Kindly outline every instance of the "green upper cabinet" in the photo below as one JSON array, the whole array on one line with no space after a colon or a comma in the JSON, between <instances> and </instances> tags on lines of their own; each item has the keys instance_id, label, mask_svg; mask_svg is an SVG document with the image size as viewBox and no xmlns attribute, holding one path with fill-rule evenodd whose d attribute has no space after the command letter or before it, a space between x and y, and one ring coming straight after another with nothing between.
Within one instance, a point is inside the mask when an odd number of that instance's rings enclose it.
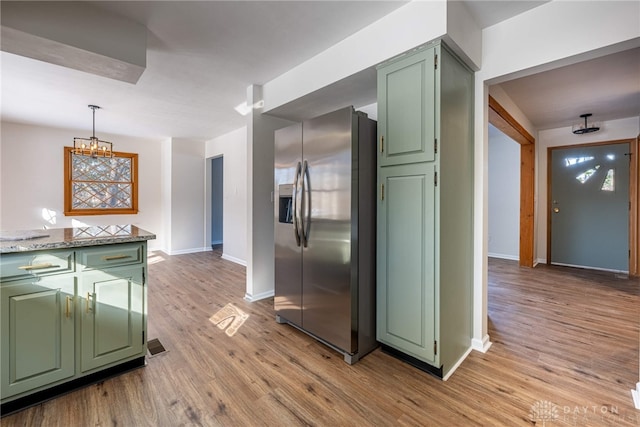
<instances>
[{"instance_id":1,"label":"green upper cabinet","mask_svg":"<svg viewBox=\"0 0 640 427\"><path fill-rule=\"evenodd\" d=\"M378 69L378 132L379 166L383 166L430 161L435 159L435 105L436 81L435 76L436 58L438 47L433 47L404 58Z\"/></svg>"}]
</instances>

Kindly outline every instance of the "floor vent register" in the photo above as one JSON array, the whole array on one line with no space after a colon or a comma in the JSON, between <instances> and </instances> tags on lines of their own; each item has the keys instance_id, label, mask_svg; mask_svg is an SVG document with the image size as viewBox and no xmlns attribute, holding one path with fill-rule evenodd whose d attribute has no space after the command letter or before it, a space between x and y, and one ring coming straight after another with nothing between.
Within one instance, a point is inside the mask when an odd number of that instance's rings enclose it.
<instances>
[{"instance_id":1,"label":"floor vent register","mask_svg":"<svg viewBox=\"0 0 640 427\"><path fill-rule=\"evenodd\" d=\"M147 342L148 352L153 356L166 351L164 347L159 340L159 339L155 338L153 339L152 339Z\"/></svg>"}]
</instances>

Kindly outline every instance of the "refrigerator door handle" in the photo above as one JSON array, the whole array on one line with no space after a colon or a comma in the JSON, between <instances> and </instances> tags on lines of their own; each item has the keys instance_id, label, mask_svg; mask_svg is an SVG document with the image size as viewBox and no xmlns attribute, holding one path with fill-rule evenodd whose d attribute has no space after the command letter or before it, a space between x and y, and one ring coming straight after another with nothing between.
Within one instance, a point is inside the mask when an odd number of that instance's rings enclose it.
<instances>
[{"instance_id":1,"label":"refrigerator door handle","mask_svg":"<svg viewBox=\"0 0 640 427\"><path fill-rule=\"evenodd\" d=\"M309 175L309 169L307 161L305 159L301 175L302 179L301 204L301 210L304 209L304 214L301 215L301 229L302 241L305 248L308 245L310 228L311 204L310 182Z\"/></svg>"},{"instance_id":2,"label":"refrigerator door handle","mask_svg":"<svg viewBox=\"0 0 640 427\"><path fill-rule=\"evenodd\" d=\"M302 163L298 162L296 168L294 181L293 186L293 217L294 233L296 241L297 246L300 247L301 245L301 238L300 234L301 230L301 224L299 224L300 218L301 216L298 211L300 207L300 203L298 203L298 188L299 180L301 172L301 164Z\"/></svg>"}]
</instances>

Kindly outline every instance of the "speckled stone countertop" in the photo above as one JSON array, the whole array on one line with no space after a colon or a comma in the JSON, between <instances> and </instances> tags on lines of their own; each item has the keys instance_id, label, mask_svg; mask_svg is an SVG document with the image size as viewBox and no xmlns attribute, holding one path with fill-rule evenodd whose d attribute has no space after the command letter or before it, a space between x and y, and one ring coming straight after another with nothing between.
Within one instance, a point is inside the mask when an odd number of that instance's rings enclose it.
<instances>
[{"instance_id":1,"label":"speckled stone countertop","mask_svg":"<svg viewBox=\"0 0 640 427\"><path fill-rule=\"evenodd\" d=\"M0 253L4 254L29 251L57 249L102 245L118 243L133 242L156 239L156 235L132 225L111 225L109 226L98 226L36 230L8 231L0 231Z\"/></svg>"}]
</instances>

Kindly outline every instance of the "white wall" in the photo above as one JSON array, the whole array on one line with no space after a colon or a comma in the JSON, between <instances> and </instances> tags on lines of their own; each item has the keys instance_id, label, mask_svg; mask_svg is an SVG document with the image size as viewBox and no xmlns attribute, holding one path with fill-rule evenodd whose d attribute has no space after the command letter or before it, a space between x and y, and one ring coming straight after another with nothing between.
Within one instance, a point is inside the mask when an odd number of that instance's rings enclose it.
<instances>
[{"instance_id":1,"label":"white wall","mask_svg":"<svg viewBox=\"0 0 640 427\"><path fill-rule=\"evenodd\" d=\"M205 226L205 165L203 161L205 153L205 145L204 141L176 138L172 138L171 145L171 189L164 194L171 194L171 219L170 223L171 231L171 243L167 248L167 252L172 255L204 251L211 249L207 239L204 235L203 230Z\"/></svg>"},{"instance_id":2,"label":"white wall","mask_svg":"<svg viewBox=\"0 0 640 427\"><path fill-rule=\"evenodd\" d=\"M538 224L536 237L537 241L537 263L547 263L547 229L548 183L547 178L548 156L548 148L553 147L628 139L635 139L640 132L640 127L638 117L601 122L601 131L582 135L576 135L571 132L571 127L543 130L538 133L537 150L536 154L537 160L536 167L539 171L537 181L539 199L537 212Z\"/></svg>"},{"instance_id":3,"label":"white wall","mask_svg":"<svg viewBox=\"0 0 640 427\"><path fill-rule=\"evenodd\" d=\"M488 184L488 256L515 260L519 260L520 180L520 145L495 127L489 125Z\"/></svg>"},{"instance_id":4,"label":"white wall","mask_svg":"<svg viewBox=\"0 0 640 427\"><path fill-rule=\"evenodd\" d=\"M205 153L206 159L220 156L224 156L223 183L223 258L245 265L247 257L247 128L243 127L227 134L206 142ZM210 211L205 219L209 224L211 216ZM210 235L210 231L206 231L205 237Z\"/></svg>"},{"instance_id":5,"label":"white wall","mask_svg":"<svg viewBox=\"0 0 640 427\"><path fill-rule=\"evenodd\" d=\"M274 181L274 130L290 125L292 122L263 114L261 109L255 109L248 115L247 134L247 171L248 175L247 190L247 276L245 300L254 301L273 296L275 287L274 258L274 207L273 203ZM247 105L254 105L262 99L262 87L255 85L247 87Z\"/></svg>"},{"instance_id":6,"label":"white wall","mask_svg":"<svg viewBox=\"0 0 640 427\"><path fill-rule=\"evenodd\" d=\"M486 79L496 79L490 83L496 83L582 61L625 49L617 44L625 42L637 45L636 38L640 36L640 3L634 1L584 0L569 1L563 0L555 0L483 30L482 61L481 75ZM605 48L609 50L600 54L596 50ZM573 56L582 54L586 55L580 59Z\"/></svg>"},{"instance_id":7,"label":"white wall","mask_svg":"<svg viewBox=\"0 0 640 427\"><path fill-rule=\"evenodd\" d=\"M341 80L446 34L447 14L447 2L443 0L435 1L415 1L399 8L384 17L305 62L268 82L263 86L264 102L264 111L266 112Z\"/></svg>"},{"instance_id":8,"label":"white wall","mask_svg":"<svg viewBox=\"0 0 640 427\"><path fill-rule=\"evenodd\" d=\"M368 118L372 119L377 121L378 114L378 106L377 102L372 104L371 104L360 107L355 107L355 110L367 114Z\"/></svg>"},{"instance_id":9,"label":"white wall","mask_svg":"<svg viewBox=\"0 0 640 427\"><path fill-rule=\"evenodd\" d=\"M100 138L113 142L115 151L138 153L139 213L134 215L64 216L63 161L63 146L73 146L73 137L87 137L91 134L84 130L73 130L3 122L0 133L1 180L0 209L0 228L4 230L32 229L72 227L72 220L89 225L132 224L156 234L157 238L148 242L151 250L164 247L164 234L161 184L162 178L160 146L162 141L118 135L98 134ZM51 212L55 220L48 221L43 218L43 208Z\"/></svg>"},{"instance_id":10,"label":"white wall","mask_svg":"<svg viewBox=\"0 0 640 427\"><path fill-rule=\"evenodd\" d=\"M473 18L464 4L458 0L447 0L447 11L446 15L447 21L446 34L443 38L449 47L470 67L476 71L481 68L482 54L482 33L480 28Z\"/></svg>"},{"instance_id":11,"label":"white wall","mask_svg":"<svg viewBox=\"0 0 640 427\"><path fill-rule=\"evenodd\" d=\"M160 247L165 253L169 253L169 249L172 245L171 236L171 210L171 197L172 179L171 168L172 146L172 140L170 139L163 140L160 147L161 158L160 169L162 171L160 184L162 189L161 193L161 209L163 216L163 223L162 223L164 239L164 244Z\"/></svg>"}]
</instances>

